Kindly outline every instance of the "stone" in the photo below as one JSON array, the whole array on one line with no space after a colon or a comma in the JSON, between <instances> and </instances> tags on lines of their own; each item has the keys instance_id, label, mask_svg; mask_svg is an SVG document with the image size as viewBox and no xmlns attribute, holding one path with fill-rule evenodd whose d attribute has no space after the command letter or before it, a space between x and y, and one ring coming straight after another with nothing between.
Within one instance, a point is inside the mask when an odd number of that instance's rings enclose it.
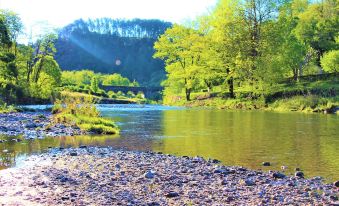
<instances>
[{"instance_id":1,"label":"stone","mask_svg":"<svg viewBox=\"0 0 339 206\"><path fill-rule=\"evenodd\" d=\"M278 172L276 172L272 174L272 177L278 179L282 179L286 177L286 175L282 173Z\"/></svg>"},{"instance_id":2,"label":"stone","mask_svg":"<svg viewBox=\"0 0 339 206\"><path fill-rule=\"evenodd\" d=\"M87 146L86 145L82 145L78 147L82 149L87 148Z\"/></svg>"},{"instance_id":3,"label":"stone","mask_svg":"<svg viewBox=\"0 0 339 206\"><path fill-rule=\"evenodd\" d=\"M230 196L229 195L226 199L227 203L228 202L234 201L234 197Z\"/></svg>"},{"instance_id":4,"label":"stone","mask_svg":"<svg viewBox=\"0 0 339 206\"><path fill-rule=\"evenodd\" d=\"M71 199L69 197L65 196L64 196L60 198L64 201Z\"/></svg>"},{"instance_id":5,"label":"stone","mask_svg":"<svg viewBox=\"0 0 339 206\"><path fill-rule=\"evenodd\" d=\"M120 170L121 166L118 164L116 164L115 167L117 170Z\"/></svg>"},{"instance_id":6,"label":"stone","mask_svg":"<svg viewBox=\"0 0 339 206\"><path fill-rule=\"evenodd\" d=\"M221 181L221 185L227 185L228 183L229 182L225 179Z\"/></svg>"},{"instance_id":7,"label":"stone","mask_svg":"<svg viewBox=\"0 0 339 206\"><path fill-rule=\"evenodd\" d=\"M36 128L39 126L37 124L33 123L29 123L25 125L25 128L30 129Z\"/></svg>"},{"instance_id":8,"label":"stone","mask_svg":"<svg viewBox=\"0 0 339 206\"><path fill-rule=\"evenodd\" d=\"M77 156L77 153L75 152L70 152L70 156Z\"/></svg>"},{"instance_id":9,"label":"stone","mask_svg":"<svg viewBox=\"0 0 339 206\"><path fill-rule=\"evenodd\" d=\"M165 195L167 198L172 198L180 196L179 195L177 192L171 191Z\"/></svg>"},{"instance_id":10,"label":"stone","mask_svg":"<svg viewBox=\"0 0 339 206\"><path fill-rule=\"evenodd\" d=\"M220 160L214 159L213 158L212 163L217 164L221 162Z\"/></svg>"},{"instance_id":11,"label":"stone","mask_svg":"<svg viewBox=\"0 0 339 206\"><path fill-rule=\"evenodd\" d=\"M334 186L338 188L339 188L339 181L335 181L337 182L334 182Z\"/></svg>"},{"instance_id":12,"label":"stone","mask_svg":"<svg viewBox=\"0 0 339 206\"><path fill-rule=\"evenodd\" d=\"M151 202L146 204L148 205L146 206L159 206L161 205L157 202Z\"/></svg>"},{"instance_id":13,"label":"stone","mask_svg":"<svg viewBox=\"0 0 339 206\"><path fill-rule=\"evenodd\" d=\"M271 163L269 162L264 162L263 161L262 166L271 166Z\"/></svg>"},{"instance_id":14,"label":"stone","mask_svg":"<svg viewBox=\"0 0 339 206\"><path fill-rule=\"evenodd\" d=\"M153 179L155 176L156 172L151 170L147 172L146 172L144 176L149 179Z\"/></svg>"},{"instance_id":15,"label":"stone","mask_svg":"<svg viewBox=\"0 0 339 206\"><path fill-rule=\"evenodd\" d=\"M222 174L227 174L227 170L225 169L220 168L216 168L213 172L213 173Z\"/></svg>"},{"instance_id":16,"label":"stone","mask_svg":"<svg viewBox=\"0 0 339 206\"><path fill-rule=\"evenodd\" d=\"M304 178L304 173L300 171L298 171L295 173L295 177Z\"/></svg>"},{"instance_id":17,"label":"stone","mask_svg":"<svg viewBox=\"0 0 339 206\"><path fill-rule=\"evenodd\" d=\"M247 179L249 180L245 180L244 182L246 186L254 186L255 184L255 182L251 180Z\"/></svg>"}]
</instances>

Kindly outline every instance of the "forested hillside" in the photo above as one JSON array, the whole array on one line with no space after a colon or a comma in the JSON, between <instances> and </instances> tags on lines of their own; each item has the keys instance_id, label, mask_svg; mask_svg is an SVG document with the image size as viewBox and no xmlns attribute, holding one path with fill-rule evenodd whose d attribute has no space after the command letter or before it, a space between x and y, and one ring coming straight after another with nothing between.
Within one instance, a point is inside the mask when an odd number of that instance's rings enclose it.
<instances>
[{"instance_id":1,"label":"forested hillside","mask_svg":"<svg viewBox=\"0 0 339 206\"><path fill-rule=\"evenodd\" d=\"M159 85L161 81L165 78L165 73L163 61L152 58L154 51L153 46L159 35L163 34L167 28L171 27L171 23L158 20L143 20L139 19L129 20L115 20L106 18L91 20L78 20L63 28L59 32L59 37L56 43L57 52L55 57L60 66L64 70L73 70L90 69L96 72L107 73L119 73L132 80L136 80L143 85Z\"/></svg>"}]
</instances>

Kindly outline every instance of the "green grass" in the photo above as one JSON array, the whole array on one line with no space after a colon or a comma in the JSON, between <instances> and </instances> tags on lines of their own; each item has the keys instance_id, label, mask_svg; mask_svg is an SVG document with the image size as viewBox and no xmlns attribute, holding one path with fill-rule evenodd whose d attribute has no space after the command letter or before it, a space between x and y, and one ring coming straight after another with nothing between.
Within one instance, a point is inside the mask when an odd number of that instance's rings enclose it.
<instances>
[{"instance_id":1,"label":"green grass","mask_svg":"<svg viewBox=\"0 0 339 206\"><path fill-rule=\"evenodd\" d=\"M339 92L339 82L335 79L331 79L327 80L320 80L311 82L303 81L288 84L286 83L276 84L265 88L265 91L254 91L251 86L247 86L235 88L236 99L227 98L227 90L221 88L221 86L214 88L211 94L204 92L192 92L191 97L192 101L186 101L183 93L181 94L169 96L165 96L164 103L168 105L200 107L214 107L224 109L245 109L250 110L257 109L261 109L277 111L290 111L313 112L327 112L334 113L333 109L339 106L339 97L334 95Z\"/></svg>"},{"instance_id":2,"label":"green grass","mask_svg":"<svg viewBox=\"0 0 339 206\"><path fill-rule=\"evenodd\" d=\"M63 92L59 100L55 104L52 111L54 115L53 122L56 123L60 123L72 126L76 126L85 131L92 132L98 134L118 134L119 130L114 121L100 117L100 113L97 109L94 104L95 100L92 96L88 95L78 94L80 93Z\"/></svg>"},{"instance_id":3,"label":"green grass","mask_svg":"<svg viewBox=\"0 0 339 206\"><path fill-rule=\"evenodd\" d=\"M339 106L339 97L327 98L311 95L309 96L295 96L290 98L277 100L271 104L269 105L269 109L276 111L293 111L312 112L323 112L328 111L335 107Z\"/></svg>"},{"instance_id":4,"label":"green grass","mask_svg":"<svg viewBox=\"0 0 339 206\"><path fill-rule=\"evenodd\" d=\"M54 118L58 124L59 123L60 123L72 126L76 126L80 128L82 130L90 132L93 132L97 134L118 134L119 130L114 122L111 120L100 117L90 117L82 115L64 114L60 113L62 114L57 114Z\"/></svg>"},{"instance_id":5,"label":"green grass","mask_svg":"<svg viewBox=\"0 0 339 206\"><path fill-rule=\"evenodd\" d=\"M7 113L18 112L18 110L15 106L11 105L8 105L4 103L5 104L0 104L0 113Z\"/></svg>"}]
</instances>

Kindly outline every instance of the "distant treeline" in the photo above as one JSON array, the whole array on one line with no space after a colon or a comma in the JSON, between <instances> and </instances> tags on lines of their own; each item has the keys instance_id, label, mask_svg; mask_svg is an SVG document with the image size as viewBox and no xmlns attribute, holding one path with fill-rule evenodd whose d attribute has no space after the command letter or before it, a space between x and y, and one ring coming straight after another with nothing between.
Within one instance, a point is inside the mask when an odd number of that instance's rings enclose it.
<instances>
[{"instance_id":1,"label":"distant treeline","mask_svg":"<svg viewBox=\"0 0 339 206\"><path fill-rule=\"evenodd\" d=\"M163 34L167 28L172 27L171 23L158 20L143 20L139 19L129 20L115 20L106 18L91 20L78 20L63 28L59 32L59 37L56 43L57 52L55 57L60 66L64 70L73 70L90 69L96 72L107 73L119 73L132 80L136 80L142 85L159 85L162 80L165 79L165 73L163 61L152 58L154 51L153 46L159 35Z\"/></svg>"}]
</instances>

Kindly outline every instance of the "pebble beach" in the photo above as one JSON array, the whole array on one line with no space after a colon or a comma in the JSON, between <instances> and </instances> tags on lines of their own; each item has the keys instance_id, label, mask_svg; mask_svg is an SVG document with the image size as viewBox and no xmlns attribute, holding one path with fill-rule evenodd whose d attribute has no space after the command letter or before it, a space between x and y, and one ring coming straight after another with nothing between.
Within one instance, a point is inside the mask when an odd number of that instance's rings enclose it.
<instances>
[{"instance_id":1,"label":"pebble beach","mask_svg":"<svg viewBox=\"0 0 339 206\"><path fill-rule=\"evenodd\" d=\"M45 153L28 157L22 164L17 167L0 171L0 205L299 205L339 205L338 198L339 189L337 183L325 184L320 177L307 179L297 176L287 176L278 171L267 172L251 170L242 167L224 166L217 160L207 160L200 157L178 157L159 153L118 150L107 147L103 148L82 146L78 148L65 149L54 148Z\"/></svg>"}]
</instances>

